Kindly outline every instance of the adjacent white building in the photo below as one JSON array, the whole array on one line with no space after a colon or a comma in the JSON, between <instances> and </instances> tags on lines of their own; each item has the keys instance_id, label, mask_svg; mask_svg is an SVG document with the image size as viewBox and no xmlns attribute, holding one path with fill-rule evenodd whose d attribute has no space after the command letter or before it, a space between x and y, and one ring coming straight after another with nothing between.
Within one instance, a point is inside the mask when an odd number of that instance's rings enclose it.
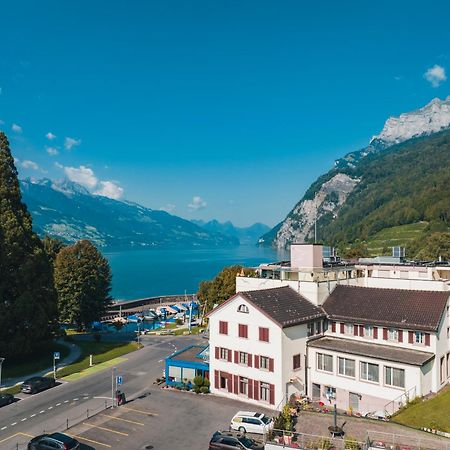
<instances>
[{"instance_id":1,"label":"adjacent white building","mask_svg":"<svg viewBox=\"0 0 450 450\"><path fill-rule=\"evenodd\" d=\"M353 265L334 262L323 263L321 245L298 244L291 247L291 263L263 265L258 268L259 278L237 277L237 294L209 313L212 393L268 405L279 410L293 394L301 394L328 404L362 413L379 410L394 411L409 398L438 391L450 381L450 325L449 321L450 267L444 264L417 265L405 264L398 258L365 260Z\"/></svg>"}]
</instances>

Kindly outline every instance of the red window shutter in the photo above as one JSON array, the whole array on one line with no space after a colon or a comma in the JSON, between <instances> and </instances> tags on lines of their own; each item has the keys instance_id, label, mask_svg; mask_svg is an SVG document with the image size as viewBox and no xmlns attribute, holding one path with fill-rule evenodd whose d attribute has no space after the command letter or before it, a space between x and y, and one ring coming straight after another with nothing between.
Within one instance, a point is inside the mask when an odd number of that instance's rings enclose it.
<instances>
[{"instance_id":1,"label":"red window shutter","mask_svg":"<svg viewBox=\"0 0 450 450\"><path fill-rule=\"evenodd\" d=\"M255 368L259 369L259 355L254 355L254 362Z\"/></svg>"},{"instance_id":2,"label":"red window shutter","mask_svg":"<svg viewBox=\"0 0 450 450\"><path fill-rule=\"evenodd\" d=\"M270 372L274 372L274 360L273 358L269 358L269 370Z\"/></svg>"},{"instance_id":3,"label":"red window shutter","mask_svg":"<svg viewBox=\"0 0 450 450\"><path fill-rule=\"evenodd\" d=\"M378 339L378 327L374 327L373 333L374 339Z\"/></svg>"},{"instance_id":4,"label":"red window shutter","mask_svg":"<svg viewBox=\"0 0 450 450\"><path fill-rule=\"evenodd\" d=\"M222 334L228 334L228 322L220 321L219 322L219 333Z\"/></svg>"},{"instance_id":5,"label":"red window shutter","mask_svg":"<svg viewBox=\"0 0 450 450\"><path fill-rule=\"evenodd\" d=\"M426 346L430 346L430 335L429 333L425 333L425 344Z\"/></svg>"},{"instance_id":6,"label":"red window shutter","mask_svg":"<svg viewBox=\"0 0 450 450\"><path fill-rule=\"evenodd\" d=\"M270 384L269 392L270 394L270 404L274 405L275 403L275 398L274 385L272 384Z\"/></svg>"},{"instance_id":7,"label":"red window shutter","mask_svg":"<svg viewBox=\"0 0 450 450\"><path fill-rule=\"evenodd\" d=\"M216 359L220 359L220 349L219 347L215 347L215 357Z\"/></svg>"},{"instance_id":8,"label":"red window shutter","mask_svg":"<svg viewBox=\"0 0 450 450\"><path fill-rule=\"evenodd\" d=\"M232 376L231 374L227 374L228 380L228 392L232 393L233 391L233 387Z\"/></svg>"},{"instance_id":9,"label":"red window shutter","mask_svg":"<svg viewBox=\"0 0 450 450\"><path fill-rule=\"evenodd\" d=\"M224 322L224 334L228 334L228 322Z\"/></svg>"},{"instance_id":10,"label":"red window shutter","mask_svg":"<svg viewBox=\"0 0 450 450\"><path fill-rule=\"evenodd\" d=\"M232 376L234 377L234 393L237 394L239 393L239 377L236 375Z\"/></svg>"},{"instance_id":11,"label":"red window shutter","mask_svg":"<svg viewBox=\"0 0 450 450\"><path fill-rule=\"evenodd\" d=\"M260 385L259 381L255 380L254 383L254 398L255 400L259 400L259 393Z\"/></svg>"},{"instance_id":12,"label":"red window shutter","mask_svg":"<svg viewBox=\"0 0 450 450\"><path fill-rule=\"evenodd\" d=\"M268 342L269 342L269 331L268 327L265 331L265 339L266 337L265 341Z\"/></svg>"},{"instance_id":13,"label":"red window shutter","mask_svg":"<svg viewBox=\"0 0 450 450\"><path fill-rule=\"evenodd\" d=\"M331 324L332 332L335 333L336 331L336 322L331 322Z\"/></svg>"},{"instance_id":14,"label":"red window shutter","mask_svg":"<svg viewBox=\"0 0 450 450\"><path fill-rule=\"evenodd\" d=\"M344 323L340 323L340 333L343 334L344 334L345 330L345 326Z\"/></svg>"},{"instance_id":15,"label":"red window shutter","mask_svg":"<svg viewBox=\"0 0 450 450\"><path fill-rule=\"evenodd\" d=\"M239 363L239 356L238 351L234 351L234 363L237 363L235 364Z\"/></svg>"},{"instance_id":16,"label":"red window shutter","mask_svg":"<svg viewBox=\"0 0 450 450\"><path fill-rule=\"evenodd\" d=\"M358 336L359 326L355 324L354 325L354 335L357 336Z\"/></svg>"},{"instance_id":17,"label":"red window shutter","mask_svg":"<svg viewBox=\"0 0 450 450\"><path fill-rule=\"evenodd\" d=\"M388 330L387 328L383 328L383 338L384 340L388 340Z\"/></svg>"},{"instance_id":18,"label":"red window shutter","mask_svg":"<svg viewBox=\"0 0 450 450\"><path fill-rule=\"evenodd\" d=\"M232 351L230 350L228 350L228 362L232 362Z\"/></svg>"},{"instance_id":19,"label":"red window shutter","mask_svg":"<svg viewBox=\"0 0 450 450\"><path fill-rule=\"evenodd\" d=\"M246 325L244 325L244 337L247 338L248 338L248 326Z\"/></svg>"},{"instance_id":20,"label":"red window shutter","mask_svg":"<svg viewBox=\"0 0 450 450\"><path fill-rule=\"evenodd\" d=\"M263 328L259 327L259 340L262 341L263 339Z\"/></svg>"},{"instance_id":21,"label":"red window shutter","mask_svg":"<svg viewBox=\"0 0 450 450\"><path fill-rule=\"evenodd\" d=\"M408 342L411 344L415 343L414 342L414 333L413 331L409 331L408 334Z\"/></svg>"},{"instance_id":22,"label":"red window shutter","mask_svg":"<svg viewBox=\"0 0 450 450\"><path fill-rule=\"evenodd\" d=\"M253 381L252 379L248 379L248 397L249 399L253 399Z\"/></svg>"},{"instance_id":23,"label":"red window shutter","mask_svg":"<svg viewBox=\"0 0 450 450\"><path fill-rule=\"evenodd\" d=\"M220 388L219 379L219 373L216 369L214 372L214 386L217 390L218 389Z\"/></svg>"},{"instance_id":24,"label":"red window shutter","mask_svg":"<svg viewBox=\"0 0 450 450\"><path fill-rule=\"evenodd\" d=\"M242 328L243 328L241 324L239 324L238 327L238 336L241 337L242 337L243 333Z\"/></svg>"},{"instance_id":25,"label":"red window shutter","mask_svg":"<svg viewBox=\"0 0 450 450\"><path fill-rule=\"evenodd\" d=\"M399 342L403 342L403 330L398 330L398 340Z\"/></svg>"},{"instance_id":26,"label":"red window shutter","mask_svg":"<svg viewBox=\"0 0 450 450\"><path fill-rule=\"evenodd\" d=\"M248 366L251 367L252 367L252 354L248 354Z\"/></svg>"},{"instance_id":27,"label":"red window shutter","mask_svg":"<svg viewBox=\"0 0 450 450\"><path fill-rule=\"evenodd\" d=\"M364 327L365 326L361 325L359 327L359 336L363 337L364 335Z\"/></svg>"}]
</instances>

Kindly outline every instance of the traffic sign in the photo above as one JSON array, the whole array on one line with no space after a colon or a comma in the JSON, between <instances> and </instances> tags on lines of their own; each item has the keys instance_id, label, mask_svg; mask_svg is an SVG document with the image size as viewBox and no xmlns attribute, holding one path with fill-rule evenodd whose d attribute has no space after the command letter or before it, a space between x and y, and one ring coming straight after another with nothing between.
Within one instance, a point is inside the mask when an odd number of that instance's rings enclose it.
<instances>
[{"instance_id":1,"label":"traffic sign","mask_svg":"<svg viewBox=\"0 0 450 450\"><path fill-rule=\"evenodd\" d=\"M123 383L123 377L121 376L117 376L117 385L122 385Z\"/></svg>"},{"instance_id":2,"label":"traffic sign","mask_svg":"<svg viewBox=\"0 0 450 450\"><path fill-rule=\"evenodd\" d=\"M60 359L60 352L54 352L54 358L55 360Z\"/></svg>"}]
</instances>

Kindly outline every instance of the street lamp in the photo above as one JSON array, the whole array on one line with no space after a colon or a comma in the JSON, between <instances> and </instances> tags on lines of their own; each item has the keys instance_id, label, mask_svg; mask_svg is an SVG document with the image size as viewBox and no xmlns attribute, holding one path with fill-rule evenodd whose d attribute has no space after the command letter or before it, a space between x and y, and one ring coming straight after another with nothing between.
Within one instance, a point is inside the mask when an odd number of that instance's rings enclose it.
<instances>
[{"instance_id":1,"label":"street lamp","mask_svg":"<svg viewBox=\"0 0 450 450\"><path fill-rule=\"evenodd\" d=\"M1 375L2 377L2 365L5 360L5 358L0 357L0 392L2 388L1 379L2 381Z\"/></svg>"}]
</instances>

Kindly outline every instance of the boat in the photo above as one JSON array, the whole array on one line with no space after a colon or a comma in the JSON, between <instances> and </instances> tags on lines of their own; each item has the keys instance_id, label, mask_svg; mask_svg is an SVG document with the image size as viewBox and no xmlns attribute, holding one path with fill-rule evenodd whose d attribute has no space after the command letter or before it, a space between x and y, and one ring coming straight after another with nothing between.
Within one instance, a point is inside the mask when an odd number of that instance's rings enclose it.
<instances>
[{"instance_id":1,"label":"boat","mask_svg":"<svg viewBox=\"0 0 450 450\"><path fill-rule=\"evenodd\" d=\"M127 321L130 323L137 323L142 321L142 318L139 316L135 314L134 314L127 317Z\"/></svg>"}]
</instances>

